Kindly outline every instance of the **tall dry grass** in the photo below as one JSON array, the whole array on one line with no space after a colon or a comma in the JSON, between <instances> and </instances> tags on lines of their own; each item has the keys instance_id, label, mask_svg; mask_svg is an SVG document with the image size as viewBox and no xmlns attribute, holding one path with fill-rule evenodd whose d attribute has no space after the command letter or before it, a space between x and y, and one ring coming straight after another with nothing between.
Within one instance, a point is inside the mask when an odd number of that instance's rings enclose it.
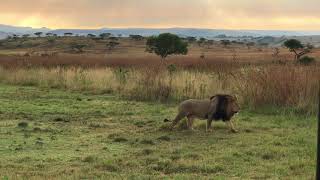
<instances>
[{"instance_id":1,"label":"tall dry grass","mask_svg":"<svg viewBox=\"0 0 320 180\"><path fill-rule=\"evenodd\" d=\"M298 110L309 112L316 110L317 96L320 86L320 66L299 66L291 65L281 66L277 66L272 66L253 68L248 69L242 72L238 80L238 92L244 98L245 104L258 107L260 106L269 105L287 107L292 107Z\"/></svg>"},{"instance_id":2,"label":"tall dry grass","mask_svg":"<svg viewBox=\"0 0 320 180\"><path fill-rule=\"evenodd\" d=\"M240 100L242 104L255 108L265 106L272 106L292 108L306 112L314 112L316 108L316 100L320 77L320 66L278 65L250 66L231 66L221 65L214 68L201 70L200 68L190 69L174 68L169 69L159 64L153 64L152 66L136 68L82 68L78 67L34 68L0 68L0 82L3 83L17 85L27 85L81 91L91 91L97 93L110 93L117 94L130 99L141 100L163 101L174 100L181 100L189 98L206 98L218 93L226 93L235 94Z\"/></svg>"},{"instance_id":3,"label":"tall dry grass","mask_svg":"<svg viewBox=\"0 0 320 180\"><path fill-rule=\"evenodd\" d=\"M92 54L69 54L61 53L56 56L50 57L33 56L27 57L20 55L0 55L0 66L7 68L17 67L45 67L50 68L59 66L64 67L80 67L84 68L109 67L149 67L160 62L161 58L152 54L142 54L140 55L124 53L120 54L109 54L105 55L101 54L96 55ZM272 57L271 53L265 54L260 52L256 54L247 53L243 53L235 59L231 56L229 51L225 52L220 52L218 50L216 54L207 55L204 59L200 58L201 52L198 52L192 55L182 56L171 56L166 59L167 62L182 67L191 69L200 67L202 69L209 67L212 68L226 64L232 64L236 63L244 65L245 64L261 64L259 65L269 64L278 59ZM294 58L287 55L281 57L281 60L290 61Z\"/></svg>"}]
</instances>

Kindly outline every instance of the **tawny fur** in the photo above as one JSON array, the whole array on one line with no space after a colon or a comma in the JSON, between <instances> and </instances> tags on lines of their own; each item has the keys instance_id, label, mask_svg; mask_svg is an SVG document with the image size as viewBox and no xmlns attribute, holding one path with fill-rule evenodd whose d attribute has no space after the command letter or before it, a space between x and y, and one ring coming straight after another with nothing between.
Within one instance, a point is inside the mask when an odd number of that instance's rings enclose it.
<instances>
[{"instance_id":1,"label":"tawny fur","mask_svg":"<svg viewBox=\"0 0 320 180\"><path fill-rule=\"evenodd\" d=\"M186 117L188 118L187 125L188 123L188 128L192 129L193 120L196 118L201 119L207 119L207 131L211 129L211 125L212 121L221 119L229 124L232 131L236 131L233 126L232 122L230 121L233 115L239 111L239 107L234 97L227 95L217 95L210 98L210 100L199 100L193 99L187 100L183 102L179 105L177 117L172 121L171 129L173 129L176 124L182 119ZM166 119L165 122L170 121Z\"/></svg>"}]
</instances>

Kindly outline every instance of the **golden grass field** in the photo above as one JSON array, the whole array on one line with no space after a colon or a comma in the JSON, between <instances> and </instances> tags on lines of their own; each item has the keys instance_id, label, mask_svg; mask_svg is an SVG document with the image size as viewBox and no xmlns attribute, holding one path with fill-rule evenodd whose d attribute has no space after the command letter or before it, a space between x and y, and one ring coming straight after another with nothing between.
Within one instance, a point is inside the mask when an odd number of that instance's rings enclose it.
<instances>
[{"instance_id":1,"label":"golden grass field","mask_svg":"<svg viewBox=\"0 0 320 180\"><path fill-rule=\"evenodd\" d=\"M106 47L108 40L93 40L89 38L79 37L61 37L56 39L53 43L49 43L47 38L30 38L30 40L19 40L7 43L8 48L0 48L0 63L4 66L26 65L37 66L57 66L61 65L78 66L76 65L85 66L130 66L135 65L139 66L148 65L160 62L160 58L152 54L145 52L145 40L137 41L127 38L121 38L117 41L121 44L110 51ZM227 63L266 64L274 63L279 61L290 62L293 60L293 54L287 49L280 47L278 56L274 56L275 48L259 46L248 47L244 45L234 44L225 47L216 41L213 45L201 45L201 47L196 43L189 44L189 53L185 56L170 56L166 62L188 67L191 67L206 64L203 66ZM82 54L72 52L70 45L75 42L87 45ZM313 50L310 56L320 59L320 48ZM41 57L41 54L50 54L53 52L59 53L53 57ZM30 54L30 57L25 57L26 52ZM204 59L199 57L204 54Z\"/></svg>"},{"instance_id":2,"label":"golden grass field","mask_svg":"<svg viewBox=\"0 0 320 180\"><path fill-rule=\"evenodd\" d=\"M279 53L275 55L275 48L258 46L249 47L239 44L224 46L217 42L201 45L194 43L189 44L189 51L187 56L172 56L166 59L163 64L161 58L145 51L145 40L138 41L128 38L118 38L119 45L111 50L106 47L108 40L94 40L83 37L60 37L49 43L48 38L33 38L11 41L7 43L7 47L16 47L18 42L20 48L0 49L0 60L2 79L8 83L40 85L79 90L83 89L104 92L113 92L132 99L143 100L181 100L185 98L203 98L216 93L234 93L241 99L242 103L250 107L275 105L288 107L313 113L319 78L319 62L308 66L298 64L293 60L294 56L289 50L282 47L278 48ZM82 53L76 52L70 47L71 43L87 44ZM320 49L313 49L309 55L319 61L320 55ZM171 73L170 64L174 68ZM32 48L24 47L31 44ZM51 55L54 51L57 54Z\"/></svg>"}]
</instances>

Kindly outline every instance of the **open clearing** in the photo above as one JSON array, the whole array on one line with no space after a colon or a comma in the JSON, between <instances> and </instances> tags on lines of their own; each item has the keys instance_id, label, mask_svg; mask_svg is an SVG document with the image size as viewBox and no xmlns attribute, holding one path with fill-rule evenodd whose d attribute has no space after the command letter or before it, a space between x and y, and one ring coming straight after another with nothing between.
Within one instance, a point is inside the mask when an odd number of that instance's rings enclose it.
<instances>
[{"instance_id":1,"label":"open clearing","mask_svg":"<svg viewBox=\"0 0 320 180\"><path fill-rule=\"evenodd\" d=\"M179 129L171 132L164 129L163 118L173 118L176 113L176 104L168 104L148 103L123 100L111 95L93 95L89 93L80 93L32 87L0 85L0 178L8 179L37 179L104 178L161 179L165 178L188 179L227 179L234 178L246 179L250 178L257 179L313 179L315 170L316 130L316 118L277 113L278 110L256 110L255 112L244 110L236 117L236 125L240 131L237 135L229 132L226 125L221 122L214 124L215 131L211 133L205 133L205 122L196 121L195 132Z\"/></svg>"}]
</instances>

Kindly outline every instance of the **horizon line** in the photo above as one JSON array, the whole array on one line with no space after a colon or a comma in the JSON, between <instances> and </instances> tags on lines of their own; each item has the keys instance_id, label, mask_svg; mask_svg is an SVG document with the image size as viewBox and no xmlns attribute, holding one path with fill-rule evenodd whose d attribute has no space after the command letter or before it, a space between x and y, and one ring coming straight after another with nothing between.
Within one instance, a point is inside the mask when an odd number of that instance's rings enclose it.
<instances>
[{"instance_id":1,"label":"horizon line","mask_svg":"<svg viewBox=\"0 0 320 180\"><path fill-rule=\"evenodd\" d=\"M297 29L293 30L285 29L262 29L238 28L218 28L198 27L173 27L175 26L169 27L124 27L99 27L91 28L87 27L71 28L53 28L44 26L42 27L23 26L17 25L0 24L0 25L9 26L17 28L24 28L41 29L46 28L44 29L55 30L92 30L111 29L187 29L206 30L220 30L239 31L284 31L293 32L297 31L312 32L320 32L320 28L319 30L307 30Z\"/></svg>"}]
</instances>

